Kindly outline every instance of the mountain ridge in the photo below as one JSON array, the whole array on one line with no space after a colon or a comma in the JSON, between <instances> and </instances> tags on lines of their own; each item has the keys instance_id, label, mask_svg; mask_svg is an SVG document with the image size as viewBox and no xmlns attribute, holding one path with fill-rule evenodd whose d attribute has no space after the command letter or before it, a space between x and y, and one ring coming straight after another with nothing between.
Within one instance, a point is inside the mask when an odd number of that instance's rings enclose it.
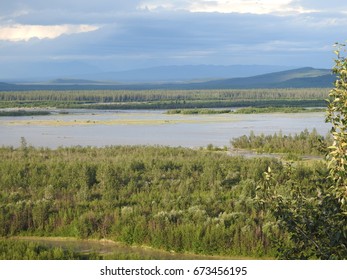
<instances>
[{"instance_id":1,"label":"mountain ridge","mask_svg":"<svg viewBox=\"0 0 347 280\"><path fill-rule=\"evenodd\" d=\"M105 82L93 80L77 79L59 79L50 83L38 84L16 84L0 83L0 90L61 90L82 90L113 89L118 90L131 89L135 90L148 89L224 89L271 88L286 88L291 87L295 88L322 87L332 87L335 78L329 69L319 69L308 67L300 68L246 77L223 79L216 79L207 81L187 82L174 82L170 83L166 82L146 83L129 83Z\"/></svg>"},{"instance_id":2,"label":"mountain ridge","mask_svg":"<svg viewBox=\"0 0 347 280\"><path fill-rule=\"evenodd\" d=\"M304 67L295 69L265 74L242 78L236 78L217 80L197 84L194 86L209 88L217 87L220 88L260 88L291 87L327 87L331 86L333 80L333 76L330 70L326 69L318 69L310 67ZM324 77L323 82L319 80Z\"/></svg>"},{"instance_id":3,"label":"mountain ridge","mask_svg":"<svg viewBox=\"0 0 347 280\"><path fill-rule=\"evenodd\" d=\"M241 77L245 77L292 69L294 67L284 66L260 65L208 65L202 64L200 65L177 65L159 66L147 68L142 68L123 71L107 72L97 73L93 75L78 75L73 78L76 78L98 80L108 81L106 82L115 81L122 83L148 83L159 82L163 83L168 82L168 83L175 82L184 82L198 80L211 80Z\"/></svg>"}]
</instances>

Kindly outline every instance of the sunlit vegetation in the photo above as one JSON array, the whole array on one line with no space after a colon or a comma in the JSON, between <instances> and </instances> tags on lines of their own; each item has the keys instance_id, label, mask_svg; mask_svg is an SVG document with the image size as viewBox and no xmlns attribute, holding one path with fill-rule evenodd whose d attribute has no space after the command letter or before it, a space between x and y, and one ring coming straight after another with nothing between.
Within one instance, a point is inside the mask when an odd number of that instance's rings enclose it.
<instances>
[{"instance_id":1,"label":"sunlit vegetation","mask_svg":"<svg viewBox=\"0 0 347 280\"><path fill-rule=\"evenodd\" d=\"M318 108L314 108L290 107L280 107L251 107L241 108L234 111L230 109L197 109L199 108L193 109L172 109L165 112L168 114L181 114L185 115L206 114L231 114L229 113L238 114L249 114L282 113L303 113L324 112L326 109Z\"/></svg>"},{"instance_id":2,"label":"sunlit vegetation","mask_svg":"<svg viewBox=\"0 0 347 280\"><path fill-rule=\"evenodd\" d=\"M38 111L20 110L16 110L14 111L0 111L0 117L17 116L36 116L45 115L49 115L52 114L48 111Z\"/></svg>"},{"instance_id":3,"label":"sunlit vegetation","mask_svg":"<svg viewBox=\"0 0 347 280\"><path fill-rule=\"evenodd\" d=\"M282 132L276 133L272 135L267 135L263 134L257 135L252 131L249 136L244 135L240 137L232 139L231 143L234 148L254 150L261 153L283 153L301 155L324 155L328 152L327 148L332 142L330 135L324 137L318 134L314 128L311 133L307 129L299 133L291 134L287 135L283 135Z\"/></svg>"},{"instance_id":4,"label":"sunlit vegetation","mask_svg":"<svg viewBox=\"0 0 347 280\"><path fill-rule=\"evenodd\" d=\"M113 252L105 252L87 249L78 248L78 245L84 242L76 240L72 243L70 240L69 245L64 245L62 246L50 244L49 240L37 241L21 240L20 238L12 239L4 239L0 239L0 260L136 260L159 259L163 258L163 256L167 256L169 254L163 254L147 252L145 253L140 249L138 253L134 248L131 253L124 250L116 250ZM64 244L64 240L60 243Z\"/></svg>"},{"instance_id":5,"label":"sunlit vegetation","mask_svg":"<svg viewBox=\"0 0 347 280\"><path fill-rule=\"evenodd\" d=\"M336 76L335 86L329 93L326 121L330 122L332 126L331 133L332 142L327 148L327 164L328 172L318 172L318 179L314 185L308 184L304 181L291 178L286 184L278 180L278 173L270 168L264 173L263 181L259 185L256 192L259 205L264 212L272 215L285 231L289 233L289 240L277 243L277 253L280 258L291 259L347 259L347 177L346 173L347 163L347 114L346 110L347 94L347 62L345 45L337 44L335 52L336 56L333 72ZM292 172L290 167L287 172ZM310 133L308 139L312 138Z\"/></svg>"},{"instance_id":6,"label":"sunlit vegetation","mask_svg":"<svg viewBox=\"0 0 347 280\"><path fill-rule=\"evenodd\" d=\"M186 253L181 253L152 248L148 246L136 245L131 246L118 242L102 239L84 239L69 237L49 237L27 236L18 236L7 238L0 238L0 250L3 254L0 253L0 259L6 259L6 255L10 259L30 259L27 255L28 247L35 248L35 252L43 250L48 251L56 250L64 253L64 259L88 259L93 260L97 259L114 260L172 260L184 260L189 259L193 260L204 259L253 259L249 257L235 256L216 256ZM61 259L56 255L51 256L51 259ZM35 255L32 259L37 259Z\"/></svg>"},{"instance_id":7,"label":"sunlit vegetation","mask_svg":"<svg viewBox=\"0 0 347 280\"><path fill-rule=\"evenodd\" d=\"M318 108L308 108L310 109L299 107L262 107L258 108L254 107L245 107L247 108L242 108L238 109L232 113L241 114L251 114L272 113L307 113L320 112L324 112L325 110L326 109Z\"/></svg>"},{"instance_id":8,"label":"sunlit vegetation","mask_svg":"<svg viewBox=\"0 0 347 280\"><path fill-rule=\"evenodd\" d=\"M276 107L280 106L301 107L321 107L326 105L325 99L327 95L327 89L323 88L320 89L312 88L310 89L258 89L236 90L127 90L110 90L58 91L29 91L7 92L0 92L0 108L23 107L47 107L70 108L111 109L169 109L192 108L219 108L234 107L255 106L267 107L272 106Z\"/></svg>"},{"instance_id":9,"label":"sunlit vegetation","mask_svg":"<svg viewBox=\"0 0 347 280\"><path fill-rule=\"evenodd\" d=\"M28 147L22 138L22 147L17 149L9 147L0 149L1 160L0 165L0 236L28 235L35 236L56 236L84 238L107 238L127 244L145 245L170 251L212 255L233 256L273 257L275 253L275 240L286 240L288 236L271 216L261 212L255 201L257 183L262 180L264 171L270 166L278 175L277 182L286 182L294 178L307 185L314 186L317 180L322 180L317 174L328 172L324 164L318 162L310 166L298 166L289 173L281 162L275 159L261 158L248 159L202 150L197 151L183 148L149 147L126 147L88 148L76 147L53 150Z\"/></svg>"},{"instance_id":10,"label":"sunlit vegetation","mask_svg":"<svg viewBox=\"0 0 347 280\"><path fill-rule=\"evenodd\" d=\"M34 242L28 242L17 240L12 240L0 239L0 260L53 260L63 260L76 259L74 260L87 259L91 256L93 260L97 258L96 254L90 255L77 253L71 250L60 248L62 247L51 247L47 246Z\"/></svg>"},{"instance_id":11,"label":"sunlit vegetation","mask_svg":"<svg viewBox=\"0 0 347 280\"><path fill-rule=\"evenodd\" d=\"M218 110L210 109L171 109L173 110L169 110L165 113L170 114L181 114L185 115L185 114L189 115L200 114L226 114L231 112L231 110L229 109L221 110L223 109Z\"/></svg>"}]
</instances>

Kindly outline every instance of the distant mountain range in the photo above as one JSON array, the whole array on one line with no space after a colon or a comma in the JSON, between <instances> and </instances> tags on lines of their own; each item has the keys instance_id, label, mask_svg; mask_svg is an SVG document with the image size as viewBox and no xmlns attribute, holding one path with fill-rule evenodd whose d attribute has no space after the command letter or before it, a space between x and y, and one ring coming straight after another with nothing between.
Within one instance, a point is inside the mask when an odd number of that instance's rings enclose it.
<instances>
[{"instance_id":1,"label":"distant mountain range","mask_svg":"<svg viewBox=\"0 0 347 280\"><path fill-rule=\"evenodd\" d=\"M24 84L4 83L0 83L0 90L37 90L58 89L62 90L73 89L85 90L108 89L235 89L258 88L293 88L332 87L335 77L331 74L331 70L325 69L317 69L309 67L295 69L275 72L258 75L253 75L246 77L229 78L215 79L197 78L193 81L177 81L178 75L172 75L176 77L173 82L162 82L159 80L169 73L162 70L162 75L156 80L152 82L123 83L112 81L99 80L98 77L93 77L93 80L79 78L77 79L57 79L42 83L28 83ZM183 71L188 71L188 67L183 67L181 75L186 76L190 76ZM148 71L151 76L155 72ZM241 69L240 73L246 74ZM208 70L200 71L200 74ZM194 67L190 70L194 71ZM179 73L179 66L177 70ZM233 76L231 72L230 76Z\"/></svg>"},{"instance_id":2,"label":"distant mountain range","mask_svg":"<svg viewBox=\"0 0 347 280\"><path fill-rule=\"evenodd\" d=\"M227 66L217 65L185 65L177 66L173 65L171 66L163 66L114 72L103 72L91 74L76 75L73 77L77 78L104 81L115 81L121 83L144 83L185 82L213 80L220 79L240 77L246 77L281 71L293 69L293 67L284 66L262 65L231 65Z\"/></svg>"},{"instance_id":3,"label":"distant mountain range","mask_svg":"<svg viewBox=\"0 0 347 280\"><path fill-rule=\"evenodd\" d=\"M37 82L53 81L59 79L67 79L88 80L118 83L144 83L202 81L240 77L246 77L281 71L292 69L296 67L269 65L231 65L227 66L219 65L198 65L162 66L122 71L105 72L100 69L81 62L40 62L33 64L27 63L4 65L0 68L0 81L12 83L13 82L24 82L28 83L32 82L39 83Z\"/></svg>"},{"instance_id":4,"label":"distant mountain range","mask_svg":"<svg viewBox=\"0 0 347 280\"><path fill-rule=\"evenodd\" d=\"M320 87L331 87L334 80L335 79L330 70L326 69L317 69L309 67L296 69L260 75L250 77L215 80L202 83L196 83L195 87L210 89L215 88L223 89L228 88L297 88Z\"/></svg>"}]
</instances>

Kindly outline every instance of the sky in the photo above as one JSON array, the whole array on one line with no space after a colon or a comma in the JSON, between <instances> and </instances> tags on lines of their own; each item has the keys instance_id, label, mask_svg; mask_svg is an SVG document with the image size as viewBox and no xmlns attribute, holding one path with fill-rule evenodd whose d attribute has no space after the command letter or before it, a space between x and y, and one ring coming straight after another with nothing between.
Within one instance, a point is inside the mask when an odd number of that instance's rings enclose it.
<instances>
[{"instance_id":1,"label":"sky","mask_svg":"<svg viewBox=\"0 0 347 280\"><path fill-rule=\"evenodd\" d=\"M15 72L21 73L29 66L48 67L54 65L69 66L71 71L117 71L165 65L197 65L202 64L225 65L266 65L307 66L322 68L332 68L334 58L333 49L334 42L344 43L347 39L347 1L343 0L175 0L43 0L0 0L0 72L0 78Z\"/></svg>"}]
</instances>

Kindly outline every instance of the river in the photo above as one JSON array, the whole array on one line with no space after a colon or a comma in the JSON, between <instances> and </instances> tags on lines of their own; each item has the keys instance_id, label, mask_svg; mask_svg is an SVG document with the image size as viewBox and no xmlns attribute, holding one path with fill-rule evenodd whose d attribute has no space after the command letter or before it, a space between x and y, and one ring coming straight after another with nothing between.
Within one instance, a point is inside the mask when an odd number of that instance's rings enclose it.
<instances>
[{"instance_id":1,"label":"river","mask_svg":"<svg viewBox=\"0 0 347 280\"><path fill-rule=\"evenodd\" d=\"M111 145L157 145L191 147L201 147L210 144L217 146L229 146L231 138L247 135L252 131L256 134L272 134L280 131L284 134L297 133L307 128L310 132L314 127L321 135L326 135L331 125L324 122L324 112L308 113L277 113L255 114L229 114L207 115L169 115L159 110L128 110L120 111L98 110L81 110L75 109L62 112L54 109L51 115L40 116L0 117L0 146L19 147L21 137L25 138L28 144L37 147L43 147L56 148L60 146L95 146L99 147Z\"/></svg>"}]
</instances>

